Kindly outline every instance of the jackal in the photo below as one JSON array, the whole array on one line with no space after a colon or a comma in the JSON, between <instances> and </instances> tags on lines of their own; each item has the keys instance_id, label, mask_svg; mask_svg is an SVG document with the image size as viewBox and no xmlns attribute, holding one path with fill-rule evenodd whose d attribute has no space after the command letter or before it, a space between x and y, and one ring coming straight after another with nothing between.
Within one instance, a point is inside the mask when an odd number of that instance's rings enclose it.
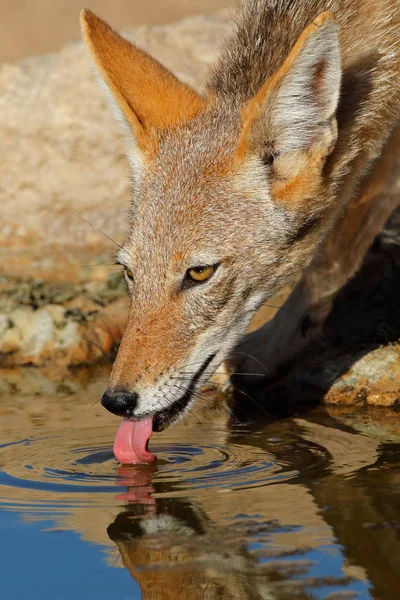
<instances>
[{"instance_id":1,"label":"jackal","mask_svg":"<svg viewBox=\"0 0 400 600\"><path fill-rule=\"evenodd\" d=\"M121 462L151 462L155 457L146 450L149 437L190 410L200 388L226 358L242 372L274 372L318 333L338 290L356 272L365 253L399 201L399 176L394 172L392 158L400 148L400 8L396 0L244 0L231 35L224 43L218 60L210 70L203 95L197 93L142 50L125 40L89 10L82 11L81 22L85 39L99 73L115 103L129 136L128 155L134 175L129 235L118 254L118 262L123 266L131 301L128 322L102 403L112 412L124 418L115 440L114 451ZM263 328L245 337L247 327L260 306L299 271L305 271L281 312ZM290 311L302 316L299 320L287 319Z\"/></svg>"}]
</instances>

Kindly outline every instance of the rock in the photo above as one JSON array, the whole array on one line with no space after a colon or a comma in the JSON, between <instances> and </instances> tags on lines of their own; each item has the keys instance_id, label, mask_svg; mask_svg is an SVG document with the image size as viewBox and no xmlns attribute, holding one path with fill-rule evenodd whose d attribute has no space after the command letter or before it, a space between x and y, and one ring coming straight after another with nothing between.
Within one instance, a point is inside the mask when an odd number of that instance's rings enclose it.
<instances>
[{"instance_id":1,"label":"rock","mask_svg":"<svg viewBox=\"0 0 400 600\"><path fill-rule=\"evenodd\" d=\"M87 269L101 253L110 264L117 247L100 231L120 243L127 228L126 210L129 204L130 175L125 156L125 145L120 125L114 118L94 73L91 60L82 42L68 43L59 53L26 59L17 64L0 64L0 142L2 159L0 163L0 257L3 275L26 278L28 274L46 280L70 281L96 279L96 269ZM143 26L125 32L127 37L151 53L185 81L198 88L202 85L207 66L215 57L220 40L230 27L228 13L224 11L213 17L192 17L171 25L154 27Z\"/></svg>"},{"instance_id":2,"label":"rock","mask_svg":"<svg viewBox=\"0 0 400 600\"><path fill-rule=\"evenodd\" d=\"M110 303L105 308L85 298L76 298L75 307L72 300L65 306L51 304L35 309L30 306L20 306L16 304L14 308L0 315L0 366L7 367L25 365L43 366L54 365L58 368L91 363L103 359L112 360L123 332L128 310L128 298L124 297Z\"/></svg>"},{"instance_id":3,"label":"rock","mask_svg":"<svg viewBox=\"0 0 400 600\"><path fill-rule=\"evenodd\" d=\"M364 401L371 405L388 407L400 405L400 345L391 345L386 347L381 347L366 354L354 362L347 372L336 379L325 396L325 402L334 404L339 403L355 404Z\"/></svg>"}]
</instances>

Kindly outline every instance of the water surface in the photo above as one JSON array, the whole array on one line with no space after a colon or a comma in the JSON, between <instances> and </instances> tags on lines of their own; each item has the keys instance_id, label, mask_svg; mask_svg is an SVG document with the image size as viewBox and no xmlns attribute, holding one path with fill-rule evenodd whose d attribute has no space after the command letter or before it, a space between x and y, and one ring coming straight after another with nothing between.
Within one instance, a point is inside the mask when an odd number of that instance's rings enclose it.
<instances>
[{"instance_id":1,"label":"water surface","mask_svg":"<svg viewBox=\"0 0 400 600\"><path fill-rule=\"evenodd\" d=\"M6 599L186 599L211 599L390 599L400 597L400 444L371 427L369 435L361 434L328 415L321 409L274 420L261 411L245 423L233 421L219 399L197 407L190 420L153 437L150 448L160 457L156 466L120 466L110 451L118 421L105 412L98 403L106 374L70 382L49 380L32 370L21 376L4 374L0 402L0 522L1 548L0 581Z\"/></svg>"}]
</instances>

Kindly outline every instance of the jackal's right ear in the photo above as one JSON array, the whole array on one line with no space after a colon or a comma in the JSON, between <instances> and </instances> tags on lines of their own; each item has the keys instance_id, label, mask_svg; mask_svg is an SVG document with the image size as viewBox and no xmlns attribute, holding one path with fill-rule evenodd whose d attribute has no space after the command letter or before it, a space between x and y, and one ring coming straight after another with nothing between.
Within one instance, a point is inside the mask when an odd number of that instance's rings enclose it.
<instances>
[{"instance_id":1,"label":"jackal's right ear","mask_svg":"<svg viewBox=\"0 0 400 600\"><path fill-rule=\"evenodd\" d=\"M167 69L157 61L112 30L108 25L89 10L82 10L80 17L84 38L100 75L114 98L125 121L131 128L139 150L152 155L156 150L159 131L176 125L180 122L191 119L202 110L205 101L192 89L180 81Z\"/></svg>"}]
</instances>

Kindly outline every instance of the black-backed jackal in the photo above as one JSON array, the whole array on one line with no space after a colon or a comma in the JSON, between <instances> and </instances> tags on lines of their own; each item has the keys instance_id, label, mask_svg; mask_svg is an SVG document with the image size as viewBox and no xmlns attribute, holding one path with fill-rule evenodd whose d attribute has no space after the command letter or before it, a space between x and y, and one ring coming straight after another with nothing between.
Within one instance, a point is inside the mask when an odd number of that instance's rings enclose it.
<instances>
[{"instance_id":1,"label":"black-backed jackal","mask_svg":"<svg viewBox=\"0 0 400 600\"><path fill-rule=\"evenodd\" d=\"M264 364L270 374L301 349L320 328L338 290L355 273L365 253L399 201L399 176L393 170L393 157L400 150L400 12L398 0L244 0L232 34L209 73L204 95L199 95L143 51L122 38L90 11L82 11L83 34L99 73L114 100L129 135L128 155L134 172L130 232L117 258L124 268L131 301L129 320L102 404L125 419L114 443L116 455L123 462L151 461L155 458L145 449L152 430L160 430L190 409L201 386L227 357L242 372L256 372ZM290 278L310 264L281 312L261 330L245 337L246 330L257 309ZM289 310L301 315L300 321L286 318Z\"/></svg>"}]
</instances>

